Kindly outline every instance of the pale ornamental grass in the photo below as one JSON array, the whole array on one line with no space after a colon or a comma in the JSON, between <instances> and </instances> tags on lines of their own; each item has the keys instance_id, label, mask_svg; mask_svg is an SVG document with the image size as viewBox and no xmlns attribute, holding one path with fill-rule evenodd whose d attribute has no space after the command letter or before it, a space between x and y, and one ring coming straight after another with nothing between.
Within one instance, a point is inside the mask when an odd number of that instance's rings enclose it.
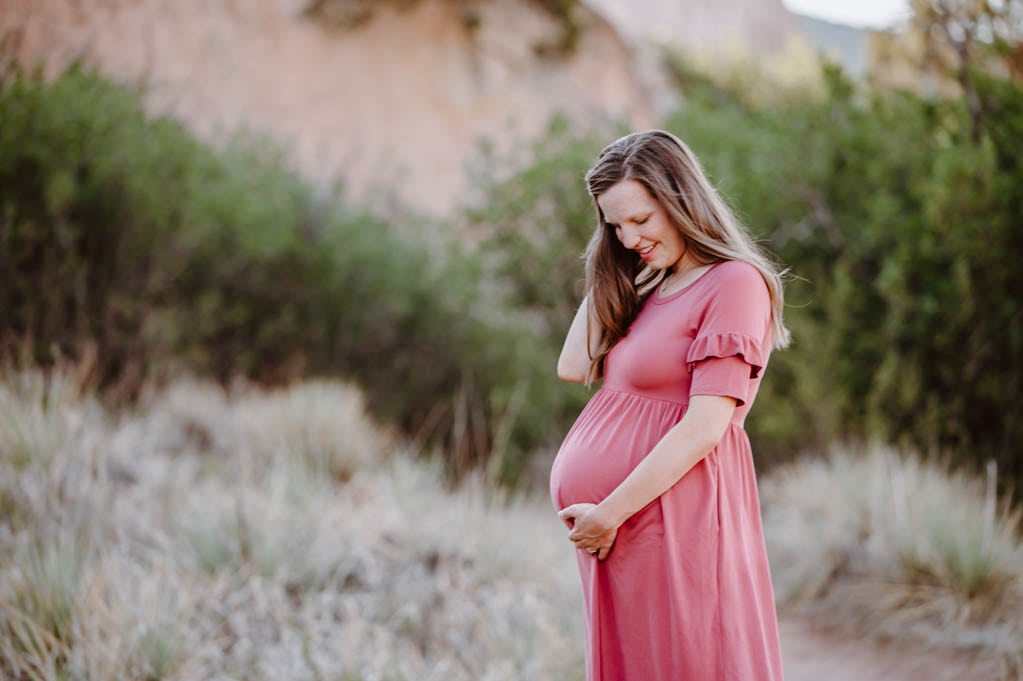
<instances>
[{"instance_id":1,"label":"pale ornamental grass","mask_svg":"<svg viewBox=\"0 0 1023 681\"><path fill-rule=\"evenodd\" d=\"M1016 679L1023 648L1023 550L1020 534L1020 514L995 496L993 476L986 482L913 456L874 446L861 453L837 449L824 459L802 461L772 473L761 485L766 535L777 598L782 603L800 606L832 625L875 636L913 639L928 644L984 651L1001 660L1005 676Z\"/></svg>"},{"instance_id":2,"label":"pale ornamental grass","mask_svg":"<svg viewBox=\"0 0 1023 681\"><path fill-rule=\"evenodd\" d=\"M5 402L19 430L0 433L0 441L17 442L17 456L0 459L6 473L0 492L0 677L15 679L302 679L571 680L583 678L581 611L573 550L546 499L505 499L477 478L451 490L437 465L389 454L393 439L371 425L358 392L341 384L314 383L268 393L247 389L230 393L210 384L187 380L148 395L137 409L116 417L102 411L89 397L79 399L55 389L37 374L24 389L3 383Z\"/></svg>"}]
</instances>

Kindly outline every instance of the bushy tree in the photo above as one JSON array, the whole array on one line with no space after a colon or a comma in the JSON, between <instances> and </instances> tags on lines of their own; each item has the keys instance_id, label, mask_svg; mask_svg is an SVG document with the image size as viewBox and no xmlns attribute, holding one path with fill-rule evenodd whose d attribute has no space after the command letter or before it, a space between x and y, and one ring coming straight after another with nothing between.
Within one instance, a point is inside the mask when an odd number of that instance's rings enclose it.
<instances>
[{"instance_id":1,"label":"bushy tree","mask_svg":"<svg viewBox=\"0 0 1023 681\"><path fill-rule=\"evenodd\" d=\"M1015 258L1021 223L1018 160L1023 142L1019 115L1023 92L1012 80L985 79L981 90L988 116L983 138L976 143L968 104L960 99L930 99L906 92L865 92L831 69L825 100L794 100L785 106L750 111L694 94L671 126L689 140L752 227L792 269L787 314L797 339L792 350L777 354L751 428L772 452L802 445L821 445L834 438L883 437L970 461L996 459L1015 476L1023 475L1018 439L1022 405L1019 376L1023 322L1014 293L1023 283Z\"/></svg>"},{"instance_id":2,"label":"bushy tree","mask_svg":"<svg viewBox=\"0 0 1023 681\"><path fill-rule=\"evenodd\" d=\"M144 383L184 370L228 382L239 376L267 383L281 383L312 374L342 375L363 385L376 416L399 425L426 445L438 443L450 456L454 473L484 461L496 443L509 452L532 452L547 431L542 420L515 422L515 397L539 365L524 318L496 313L481 294L479 263L452 241L440 250L450 255L442 260L387 222L337 199L320 199L263 139L239 139L222 152L209 149L172 120L147 118L133 92L76 67L51 82L11 67L0 87L0 327L8 355L17 351L34 363L93 357L92 376L110 398L132 399ZM541 413L550 405L537 398L528 407ZM445 238L434 225L427 225L434 241Z\"/></svg>"}]
</instances>

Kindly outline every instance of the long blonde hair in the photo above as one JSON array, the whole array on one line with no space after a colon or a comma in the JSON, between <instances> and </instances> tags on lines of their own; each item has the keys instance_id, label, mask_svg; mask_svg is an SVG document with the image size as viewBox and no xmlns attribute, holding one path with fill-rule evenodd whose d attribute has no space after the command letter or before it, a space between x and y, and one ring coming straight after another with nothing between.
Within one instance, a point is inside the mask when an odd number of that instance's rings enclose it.
<instances>
[{"instance_id":1,"label":"long blonde hair","mask_svg":"<svg viewBox=\"0 0 1023 681\"><path fill-rule=\"evenodd\" d=\"M627 135L605 147L585 177L597 214L597 226L586 252L586 283L592 315L598 327L596 348L592 351L587 383L603 378L605 360L612 347L625 335L646 297L667 273L645 267L636 253L623 246L606 220L597 201L598 197L618 182L631 179L640 182L664 209L682 237L688 256L700 265L729 260L744 261L757 268L767 284L771 300L773 346L780 349L790 344L790 334L783 322L783 274L769 257L756 244L712 186L695 156L683 141L666 131L652 130Z\"/></svg>"}]
</instances>

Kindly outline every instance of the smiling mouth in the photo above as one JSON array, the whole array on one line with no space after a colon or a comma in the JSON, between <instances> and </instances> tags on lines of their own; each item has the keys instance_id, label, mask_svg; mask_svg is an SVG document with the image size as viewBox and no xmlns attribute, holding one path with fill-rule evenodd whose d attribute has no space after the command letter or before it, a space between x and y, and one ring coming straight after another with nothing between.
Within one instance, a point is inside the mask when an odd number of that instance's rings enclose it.
<instances>
[{"instance_id":1,"label":"smiling mouth","mask_svg":"<svg viewBox=\"0 0 1023 681\"><path fill-rule=\"evenodd\" d=\"M657 244L653 244L641 250L636 251L641 255L647 255L653 250L656 245Z\"/></svg>"}]
</instances>

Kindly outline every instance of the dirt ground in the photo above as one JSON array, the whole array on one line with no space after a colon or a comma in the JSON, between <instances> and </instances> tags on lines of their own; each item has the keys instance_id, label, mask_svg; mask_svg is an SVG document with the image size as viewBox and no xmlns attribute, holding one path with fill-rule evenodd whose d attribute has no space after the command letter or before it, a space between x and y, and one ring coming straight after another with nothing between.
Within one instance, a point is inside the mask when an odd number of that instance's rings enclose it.
<instances>
[{"instance_id":1,"label":"dirt ground","mask_svg":"<svg viewBox=\"0 0 1023 681\"><path fill-rule=\"evenodd\" d=\"M883 644L844 638L838 633L819 631L804 619L782 617L780 624L785 676L786 681L999 681L997 661L981 659L952 652L936 651L899 644Z\"/></svg>"}]
</instances>

